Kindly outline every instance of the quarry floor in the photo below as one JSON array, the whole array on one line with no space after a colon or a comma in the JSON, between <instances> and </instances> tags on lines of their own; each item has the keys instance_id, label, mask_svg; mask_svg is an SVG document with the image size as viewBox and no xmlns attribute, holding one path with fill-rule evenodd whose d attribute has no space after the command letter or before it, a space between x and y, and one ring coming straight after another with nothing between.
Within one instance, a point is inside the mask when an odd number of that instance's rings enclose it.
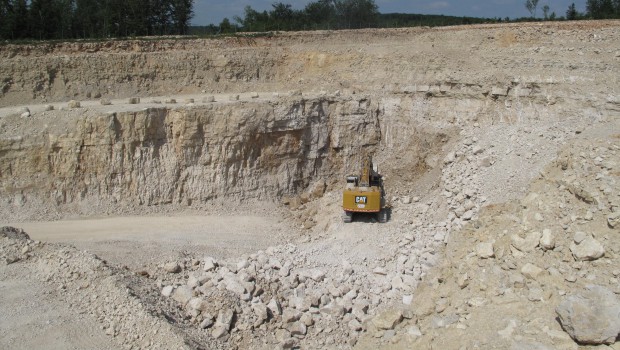
<instances>
[{"instance_id":1,"label":"quarry floor","mask_svg":"<svg viewBox=\"0 0 620 350\"><path fill-rule=\"evenodd\" d=\"M11 223L7 225L22 228L30 235L31 239L54 243L62 243L74 245L78 249L90 252L114 264L127 266L134 270L153 263L158 263L164 260L174 260L186 254L206 254L221 259L247 254L258 249L264 249L274 242L274 236L281 234L278 229L280 225L275 218L248 215L240 216L216 216L210 215L198 216L185 213L163 216L145 216L113 217L89 219Z\"/></svg>"},{"instance_id":2,"label":"quarry floor","mask_svg":"<svg viewBox=\"0 0 620 350\"><path fill-rule=\"evenodd\" d=\"M124 266L134 272L167 261L176 261L187 255L198 256L202 254L222 259L248 254L257 250L264 249L282 239L283 232L288 225L276 217L260 215L221 215L213 214L199 215L194 211L185 211L163 216L137 216L71 219L67 220L0 223L0 227L8 225L23 228L32 239L44 242L68 244L86 252L94 254L116 266ZM16 264L0 271L0 307L4 315L0 321L0 349L115 349L118 345L102 329L100 324L68 307L66 302L57 296L58 291L33 276L33 271L23 271L23 266Z\"/></svg>"}]
</instances>

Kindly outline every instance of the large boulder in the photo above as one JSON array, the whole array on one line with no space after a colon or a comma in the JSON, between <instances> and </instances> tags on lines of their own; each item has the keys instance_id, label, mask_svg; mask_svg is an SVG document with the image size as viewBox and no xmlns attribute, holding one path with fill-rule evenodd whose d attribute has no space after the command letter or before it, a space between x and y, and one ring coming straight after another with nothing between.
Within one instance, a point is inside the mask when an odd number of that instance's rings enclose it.
<instances>
[{"instance_id":1,"label":"large boulder","mask_svg":"<svg viewBox=\"0 0 620 350\"><path fill-rule=\"evenodd\" d=\"M308 188L308 195L310 199L316 199L320 198L324 195L326 187L326 184L324 180L320 180L316 182L313 185Z\"/></svg>"},{"instance_id":2,"label":"large boulder","mask_svg":"<svg viewBox=\"0 0 620 350\"><path fill-rule=\"evenodd\" d=\"M210 257L205 257L204 260L204 266L203 264L204 271L210 271L215 270L218 265L217 261L214 258Z\"/></svg>"},{"instance_id":3,"label":"large boulder","mask_svg":"<svg viewBox=\"0 0 620 350\"><path fill-rule=\"evenodd\" d=\"M620 302L613 292L603 287L589 284L584 292L574 295L568 297L561 302L556 309L556 311L563 329L577 342L583 344L613 344L620 333Z\"/></svg>"},{"instance_id":4,"label":"large boulder","mask_svg":"<svg viewBox=\"0 0 620 350\"><path fill-rule=\"evenodd\" d=\"M482 259L486 259L494 257L494 246L492 242L481 242L483 243L478 243L476 247L476 254Z\"/></svg>"},{"instance_id":5,"label":"large boulder","mask_svg":"<svg viewBox=\"0 0 620 350\"><path fill-rule=\"evenodd\" d=\"M299 275L303 277L311 279L316 282L319 282L323 280L326 274L324 271L317 269L307 269L309 270L305 270L299 271Z\"/></svg>"},{"instance_id":6,"label":"large boulder","mask_svg":"<svg viewBox=\"0 0 620 350\"><path fill-rule=\"evenodd\" d=\"M575 242L570 245L570 249L572 253L576 260L580 260L584 261L595 260L604 256L605 250L602 244L591 236L587 236L586 238L579 242Z\"/></svg>"},{"instance_id":7,"label":"large boulder","mask_svg":"<svg viewBox=\"0 0 620 350\"><path fill-rule=\"evenodd\" d=\"M27 233L26 233L21 229L9 226L5 226L0 228L0 238L7 238L17 240L29 240L30 238Z\"/></svg>"},{"instance_id":8,"label":"large boulder","mask_svg":"<svg viewBox=\"0 0 620 350\"><path fill-rule=\"evenodd\" d=\"M171 295L172 298L184 307L192 298L193 296L193 292L191 288L187 286L183 285L175 289L173 293Z\"/></svg>"},{"instance_id":9,"label":"large boulder","mask_svg":"<svg viewBox=\"0 0 620 350\"><path fill-rule=\"evenodd\" d=\"M216 324L223 325L224 325L227 331L230 329L233 320L235 316L235 312L233 309L225 308L219 311L216 321Z\"/></svg>"},{"instance_id":10,"label":"large boulder","mask_svg":"<svg viewBox=\"0 0 620 350\"><path fill-rule=\"evenodd\" d=\"M394 327L402 321L403 315L401 310L394 309L390 309L385 311L377 316L372 320L373 324L379 329L384 330L389 330L394 329Z\"/></svg>"},{"instance_id":11,"label":"large boulder","mask_svg":"<svg viewBox=\"0 0 620 350\"><path fill-rule=\"evenodd\" d=\"M166 263L163 267L166 272L171 273L178 273L182 271L182 270L178 263L176 262L168 262L170 263Z\"/></svg>"},{"instance_id":12,"label":"large boulder","mask_svg":"<svg viewBox=\"0 0 620 350\"><path fill-rule=\"evenodd\" d=\"M511 237L511 242L513 247L522 252L529 252L534 251L539 244L539 242L542 236L541 232L529 232L523 237L516 234Z\"/></svg>"},{"instance_id":13,"label":"large boulder","mask_svg":"<svg viewBox=\"0 0 620 350\"><path fill-rule=\"evenodd\" d=\"M608 226L611 228L615 228L620 227L620 212L616 212L618 213L613 213L608 216L607 219Z\"/></svg>"}]
</instances>

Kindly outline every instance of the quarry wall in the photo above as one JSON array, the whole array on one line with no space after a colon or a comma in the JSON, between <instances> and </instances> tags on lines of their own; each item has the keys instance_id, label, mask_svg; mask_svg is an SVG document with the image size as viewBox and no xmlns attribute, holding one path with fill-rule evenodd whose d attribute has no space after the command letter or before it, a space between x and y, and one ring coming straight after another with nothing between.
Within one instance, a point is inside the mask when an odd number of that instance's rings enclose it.
<instances>
[{"instance_id":1,"label":"quarry wall","mask_svg":"<svg viewBox=\"0 0 620 350\"><path fill-rule=\"evenodd\" d=\"M541 29L535 26L469 26L462 30L418 29L293 33L251 38L63 43L31 45L7 45L0 47L0 181L3 189L3 205L18 208L36 202L55 204L99 202L124 203L128 205L195 204L218 198L243 199L275 199L302 192L317 180L337 185L345 174L357 171L362 154L375 154L391 185L410 186L411 181L437 167L447 151L445 147L465 127L486 127L494 125L526 125L542 120L559 123L570 118L597 121L618 117L620 100L612 87L619 86L620 54L607 44L620 40L612 21L577 30L560 22ZM66 100L93 101L139 95L144 103L128 108L124 102L106 106L67 109ZM155 104L155 96L175 96L191 93L203 96L187 105ZM20 117L23 105L31 108L28 118ZM43 104L55 105L53 111L43 111ZM253 90L259 98L246 97ZM228 98L241 93L241 100ZM214 103L205 97L216 95Z\"/></svg>"}]
</instances>

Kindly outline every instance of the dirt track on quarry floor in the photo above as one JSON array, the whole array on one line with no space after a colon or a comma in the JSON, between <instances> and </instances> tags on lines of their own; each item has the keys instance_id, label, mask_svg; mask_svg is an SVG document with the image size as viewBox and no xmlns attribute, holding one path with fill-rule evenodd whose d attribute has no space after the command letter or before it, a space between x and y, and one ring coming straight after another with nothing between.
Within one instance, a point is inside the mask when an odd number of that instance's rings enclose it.
<instances>
[{"instance_id":1,"label":"dirt track on quarry floor","mask_svg":"<svg viewBox=\"0 0 620 350\"><path fill-rule=\"evenodd\" d=\"M81 250L90 252L116 265L125 265L133 269L138 269L151 264L169 260L174 261L188 254L195 255L205 254L220 258L248 254L258 249L264 249L271 245L281 233L278 229L278 223L269 218L256 216L204 216L174 215L176 216L115 217L96 219L84 219L11 223L7 225L23 228L32 239L46 242L70 244Z\"/></svg>"}]
</instances>

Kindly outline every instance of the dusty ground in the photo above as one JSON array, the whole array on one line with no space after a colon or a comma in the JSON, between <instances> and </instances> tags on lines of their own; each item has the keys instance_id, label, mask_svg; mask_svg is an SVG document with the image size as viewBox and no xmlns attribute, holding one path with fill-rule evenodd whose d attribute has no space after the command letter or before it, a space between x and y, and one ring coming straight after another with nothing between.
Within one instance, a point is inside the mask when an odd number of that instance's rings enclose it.
<instances>
[{"instance_id":1,"label":"dusty ground","mask_svg":"<svg viewBox=\"0 0 620 350\"><path fill-rule=\"evenodd\" d=\"M280 241L285 239L288 226L272 215L195 216L193 212L167 216L119 217L11 223L2 223L0 226L18 226L27 231L32 240L73 246L80 250L96 255L110 264L134 271L152 269L166 262L177 261L189 256L211 255L219 259L246 254L269 247L275 240ZM36 267L13 264L2 270L0 289L3 295L2 306L5 316L0 324L1 348L24 349L105 349L116 348L120 345L108 337L97 321L71 307L72 302L65 297L62 288L58 289L36 278Z\"/></svg>"},{"instance_id":2,"label":"dusty ground","mask_svg":"<svg viewBox=\"0 0 620 350\"><path fill-rule=\"evenodd\" d=\"M617 216L620 206L620 101L615 88L620 78L620 40L617 21L291 34L253 40L95 44L2 48L0 130L1 224L22 228L31 237L0 235L0 306L7 316L0 321L0 347L15 349L50 348L298 348L585 349L618 349L617 338L595 347L573 339L557 320L556 308L570 296L582 294L593 283L614 295L611 308L618 307L620 245ZM391 215L388 224L379 224L371 217L359 217L351 224L341 223L340 188L343 174L355 171L362 151L372 151L385 177ZM577 245L587 241L597 248L582 256ZM69 99L81 100L81 108L68 108ZM142 96L139 104L128 104L131 96ZM21 60L33 63L29 71L20 65Z\"/></svg>"},{"instance_id":3,"label":"dusty ground","mask_svg":"<svg viewBox=\"0 0 620 350\"><path fill-rule=\"evenodd\" d=\"M31 267L20 264L16 264L2 270L0 277L0 291L3 295L1 304L4 316L0 322L0 347L7 349L110 349L119 346L103 332L97 321L93 319L67 307L67 301L62 299L58 290L35 278Z\"/></svg>"},{"instance_id":4,"label":"dusty ground","mask_svg":"<svg viewBox=\"0 0 620 350\"><path fill-rule=\"evenodd\" d=\"M84 219L11 223L7 225L21 227L35 240L56 243L70 244L81 250L90 252L116 265L124 265L136 269L167 260L173 261L188 255L208 254L218 258L247 254L258 249L264 249L273 243L274 239L281 240L284 235L284 226L278 223L278 218L255 216L209 216L175 215L177 216L114 217L95 219Z\"/></svg>"}]
</instances>

